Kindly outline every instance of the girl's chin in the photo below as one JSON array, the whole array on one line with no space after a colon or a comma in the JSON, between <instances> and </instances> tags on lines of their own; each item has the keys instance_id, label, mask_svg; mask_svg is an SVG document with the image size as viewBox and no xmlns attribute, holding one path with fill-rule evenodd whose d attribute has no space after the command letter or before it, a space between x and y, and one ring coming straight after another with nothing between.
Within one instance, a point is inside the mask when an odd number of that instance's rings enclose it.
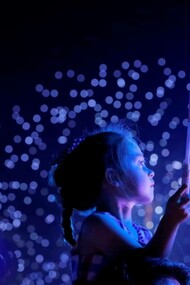
<instances>
[{"instance_id":1,"label":"girl's chin","mask_svg":"<svg viewBox=\"0 0 190 285\"><path fill-rule=\"evenodd\" d=\"M144 205L151 204L153 202L154 196L149 197L151 196L147 197L144 197L144 200L143 198L139 204L140 205Z\"/></svg>"}]
</instances>

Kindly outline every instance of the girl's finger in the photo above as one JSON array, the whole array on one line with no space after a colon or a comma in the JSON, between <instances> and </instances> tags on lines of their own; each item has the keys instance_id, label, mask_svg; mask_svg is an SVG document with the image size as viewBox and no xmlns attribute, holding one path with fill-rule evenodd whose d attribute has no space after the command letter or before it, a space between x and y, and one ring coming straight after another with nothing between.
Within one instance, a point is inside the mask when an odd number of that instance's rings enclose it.
<instances>
[{"instance_id":1,"label":"girl's finger","mask_svg":"<svg viewBox=\"0 0 190 285\"><path fill-rule=\"evenodd\" d=\"M171 198L172 200L177 202L183 195L185 192L186 190L187 192L187 185L185 184L183 184L173 195Z\"/></svg>"}]
</instances>

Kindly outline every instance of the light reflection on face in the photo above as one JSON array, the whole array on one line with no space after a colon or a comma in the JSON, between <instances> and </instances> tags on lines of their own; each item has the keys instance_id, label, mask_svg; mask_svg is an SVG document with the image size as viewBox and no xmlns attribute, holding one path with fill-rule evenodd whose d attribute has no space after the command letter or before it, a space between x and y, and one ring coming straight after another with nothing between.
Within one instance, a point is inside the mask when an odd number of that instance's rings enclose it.
<instances>
[{"instance_id":1,"label":"light reflection on face","mask_svg":"<svg viewBox=\"0 0 190 285\"><path fill-rule=\"evenodd\" d=\"M125 175L123 178L123 186L127 195L131 201L135 202L135 204L146 204L152 202L152 201L154 197L154 182L153 178L154 176L154 172L146 166L146 164L144 156L141 150L137 144L138 143L131 142L127 144L127 152L124 159L124 164L126 171L125 170Z\"/></svg>"}]
</instances>

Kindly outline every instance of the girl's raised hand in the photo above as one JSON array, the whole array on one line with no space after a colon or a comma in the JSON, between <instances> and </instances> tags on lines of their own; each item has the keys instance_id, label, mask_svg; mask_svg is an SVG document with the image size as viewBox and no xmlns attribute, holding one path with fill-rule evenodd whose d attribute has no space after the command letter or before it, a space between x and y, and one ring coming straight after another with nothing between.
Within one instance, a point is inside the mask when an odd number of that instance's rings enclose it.
<instances>
[{"instance_id":1,"label":"girl's raised hand","mask_svg":"<svg viewBox=\"0 0 190 285\"><path fill-rule=\"evenodd\" d=\"M184 184L169 198L167 203L164 216L167 217L169 223L178 224L179 224L184 221L188 218L190 217L190 196L187 192L187 185Z\"/></svg>"}]
</instances>

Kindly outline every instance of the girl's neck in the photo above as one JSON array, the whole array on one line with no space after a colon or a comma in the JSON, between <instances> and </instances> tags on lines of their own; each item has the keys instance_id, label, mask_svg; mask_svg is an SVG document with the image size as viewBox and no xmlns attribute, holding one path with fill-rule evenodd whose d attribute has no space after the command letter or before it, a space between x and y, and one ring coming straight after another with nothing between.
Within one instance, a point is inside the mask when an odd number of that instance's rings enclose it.
<instances>
[{"instance_id":1,"label":"girl's neck","mask_svg":"<svg viewBox=\"0 0 190 285\"><path fill-rule=\"evenodd\" d=\"M132 210L134 206L134 203L130 201L129 202L126 198L122 198L113 192L112 193L104 191L103 191L101 196L97 204L97 211L108 212L114 216L121 221L121 223L125 225L125 223L130 224L132 224Z\"/></svg>"},{"instance_id":2,"label":"girl's neck","mask_svg":"<svg viewBox=\"0 0 190 285\"><path fill-rule=\"evenodd\" d=\"M132 226L132 220L131 209L127 208L123 208L117 207L114 208L108 207L99 206L95 209L98 211L103 212L107 212L109 213L118 219L121 223L127 227L130 226L128 227Z\"/></svg>"}]
</instances>

